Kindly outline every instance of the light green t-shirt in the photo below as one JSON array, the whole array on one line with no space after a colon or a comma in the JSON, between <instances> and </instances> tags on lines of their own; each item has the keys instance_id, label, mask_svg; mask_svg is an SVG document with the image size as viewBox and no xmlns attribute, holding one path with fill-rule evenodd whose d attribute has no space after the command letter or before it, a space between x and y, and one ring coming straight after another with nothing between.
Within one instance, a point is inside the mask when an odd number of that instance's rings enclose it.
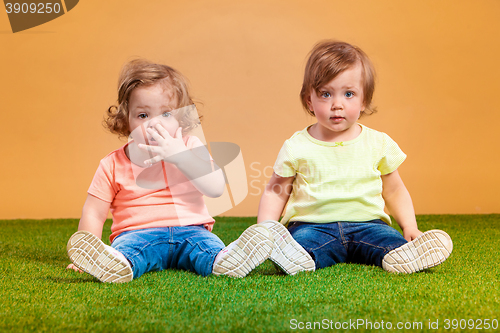
<instances>
[{"instance_id":1,"label":"light green t-shirt","mask_svg":"<svg viewBox=\"0 0 500 333\"><path fill-rule=\"evenodd\" d=\"M360 222L381 219L390 225L391 219L384 211L385 204L382 195L382 181L381 176L394 172L402 163L406 156L395 142L386 134L369 128L360 124L362 128L361 134L353 140L344 142L326 142L315 139L308 133L307 128L296 133L284 143L274 166L274 172L280 177L294 177L293 188L286 207L284 216L281 221L284 225L292 221L297 221L317 223L326 223L343 221Z\"/></svg>"}]
</instances>

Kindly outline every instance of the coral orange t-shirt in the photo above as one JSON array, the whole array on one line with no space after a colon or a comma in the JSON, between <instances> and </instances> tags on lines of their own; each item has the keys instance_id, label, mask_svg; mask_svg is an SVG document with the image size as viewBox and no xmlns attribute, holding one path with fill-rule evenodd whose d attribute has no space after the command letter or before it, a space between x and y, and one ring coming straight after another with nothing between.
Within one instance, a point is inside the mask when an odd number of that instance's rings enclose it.
<instances>
[{"instance_id":1,"label":"coral orange t-shirt","mask_svg":"<svg viewBox=\"0 0 500 333\"><path fill-rule=\"evenodd\" d=\"M130 161L125 152L126 145L112 152L102 159L91 184L88 193L102 200L111 203L110 208L113 218L110 241L124 231L162 227L193 225L204 225L210 232L213 227L214 219L210 216L204 201L203 196L175 165L161 161L148 168L139 167ZM204 145L196 136L184 136L184 141L188 149Z\"/></svg>"}]
</instances>

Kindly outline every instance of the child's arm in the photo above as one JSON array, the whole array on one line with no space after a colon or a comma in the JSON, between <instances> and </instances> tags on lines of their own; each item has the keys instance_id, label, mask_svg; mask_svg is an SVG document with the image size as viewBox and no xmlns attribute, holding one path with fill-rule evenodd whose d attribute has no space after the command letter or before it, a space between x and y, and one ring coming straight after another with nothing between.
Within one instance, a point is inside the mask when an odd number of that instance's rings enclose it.
<instances>
[{"instance_id":1,"label":"child's arm","mask_svg":"<svg viewBox=\"0 0 500 333\"><path fill-rule=\"evenodd\" d=\"M292 185L295 177L281 177L273 173L273 174L266 187L260 201L258 212L257 224L269 220L279 221L279 220L290 195L292 189Z\"/></svg>"},{"instance_id":2,"label":"child's arm","mask_svg":"<svg viewBox=\"0 0 500 333\"><path fill-rule=\"evenodd\" d=\"M382 176L383 186L382 196L389 211L403 231L403 235L406 240L411 241L420 235L422 232L418 230L414 209L411 197L402 180L397 170L389 174Z\"/></svg>"},{"instance_id":3,"label":"child's arm","mask_svg":"<svg viewBox=\"0 0 500 333\"><path fill-rule=\"evenodd\" d=\"M109 203L89 194L88 195L82 211L82 216L79 223L78 230L84 230L90 232L101 239L102 235L103 226L106 220L110 207L110 203Z\"/></svg>"},{"instance_id":4,"label":"child's arm","mask_svg":"<svg viewBox=\"0 0 500 333\"><path fill-rule=\"evenodd\" d=\"M92 195L88 194L87 198L82 211L82 216L79 223L78 230L84 230L90 232L99 238L103 237L102 236L102 231L104 223L105 223L110 206L110 203L104 201ZM71 269L82 272L71 263L66 269Z\"/></svg>"},{"instance_id":5,"label":"child's arm","mask_svg":"<svg viewBox=\"0 0 500 333\"><path fill-rule=\"evenodd\" d=\"M140 143L139 148L150 151L158 155L150 160L145 161L145 163L153 164L163 160L169 163L176 165L179 169L201 193L209 197L215 198L220 196L224 193L225 187L225 180L222 171L210 158L208 152L204 147L196 147L190 150L185 145L182 139L182 128L179 128L173 137L159 124L157 124L154 131L148 128L149 132L158 143L158 146L148 146Z\"/></svg>"}]
</instances>

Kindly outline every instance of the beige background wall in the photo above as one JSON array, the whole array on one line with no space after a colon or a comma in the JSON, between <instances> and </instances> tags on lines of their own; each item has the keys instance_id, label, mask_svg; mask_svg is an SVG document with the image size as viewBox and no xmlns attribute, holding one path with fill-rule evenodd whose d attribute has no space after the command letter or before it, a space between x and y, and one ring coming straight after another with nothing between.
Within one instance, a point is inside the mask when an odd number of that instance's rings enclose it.
<instances>
[{"instance_id":1,"label":"beige background wall","mask_svg":"<svg viewBox=\"0 0 500 333\"><path fill-rule=\"evenodd\" d=\"M241 147L248 175L249 195L241 204L225 214L236 216L256 216L259 197L281 145L293 133L314 121L301 110L298 96L307 53L317 41L327 38L344 40L362 47L374 61L378 74L375 102L380 112L361 121L366 125L390 134L410 157L399 170L413 197L417 213L500 213L499 139L500 41L500 1L428 1L346 1L330 0L300 1L203 1L117 0L95 1L84 0L65 16L25 32L12 34L5 11L0 13L0 131L2 138L0 172L0 219L79 217L87 189L100 159L124 143L102 129L101 122L105 109L115 101L117 77L122 64L136 55L171 65L189 77L194 97L204 103L200 108L205 116L203 127L208 141L232 141Z\"/></svg>"}]
</instances>

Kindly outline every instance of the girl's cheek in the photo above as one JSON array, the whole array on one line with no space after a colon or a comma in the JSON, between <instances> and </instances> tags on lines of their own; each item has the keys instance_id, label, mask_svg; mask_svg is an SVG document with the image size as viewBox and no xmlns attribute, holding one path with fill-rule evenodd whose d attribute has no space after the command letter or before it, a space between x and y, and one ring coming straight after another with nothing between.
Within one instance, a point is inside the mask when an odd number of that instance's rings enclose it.
<instances>
[{"instance_id":1,"label":"girl's cheek","mask_svg":"<svg viewBox=\"0 0 500 333\"><path fill-rule=\"evenodd\" d=\"M167 119L162 122L163 127L167 130L172 137L176 135L175 134L177 130L179 127L179 123L175 117L172 117Z\"/></svg>"},{"instance_id":2,"label":"girl's cheek","mask_svg":"<svg viewBox=\"0 0 500 333\"><path fill-rule=\"evenodd\" d=\"M146 129L144 126L140 126L140 125L132 129L131 130L130 136L138 143L145 143L146 141L147 136Z\"/></svg>"}]
</instances>

